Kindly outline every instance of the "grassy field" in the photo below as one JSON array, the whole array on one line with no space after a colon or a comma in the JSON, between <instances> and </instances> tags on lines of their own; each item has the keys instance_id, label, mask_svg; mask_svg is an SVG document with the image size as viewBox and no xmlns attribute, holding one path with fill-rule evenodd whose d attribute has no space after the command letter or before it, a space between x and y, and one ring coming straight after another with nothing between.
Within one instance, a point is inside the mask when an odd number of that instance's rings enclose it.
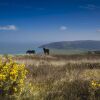
<instances>
[{"instance_id":1,"label":"grassy field","mask_svg":"<svg viewBox=\"0 0 100 100\"><path fill-rule=\"evenodd\" d=\"M98 87L92 88L91 83L93 81L100 82L100 56L98 55L66 55L68 56L60 55L54 55L48 56L40 55L42 56L36 55L32 56L18 56L13 58L17 60L16 61L20 63L24 63L28 69L29 69L30 73L28 80L30 80L31 81L34 88L32 93L31 96L27 97L27 96L23 98L26 98L34 100L100 100L100 87ZM32 99L33 98L35 99Z\"/></svg>"},{"instance_id":2,"label":"grassy field","mask_svg":"<svg viewBox=\"0 0 100 100\"><path fill-rule=\"evenodd\" d=\"M19 55L17 56L13 56L13 59L17 61L16 62L20 63L24 63L29 72L27 76L26 82L31 82L31 88L27 87L27 84L25 88L25 91L16 99L21 100L100 100L100 55L47 55L49 56L41 55ZM14 100L14 99L15 98L11 99Z\"/></svg>"},{"instance_id":3,"label":"grassy field","mask_svg":"<svg viewBox=\"0 0 100 100\"><path fill-rule=\"evenodd\" d=\"M82 54L87 52L88 51L84 50L79 49L81 50L77 49L74 50L70 49L50 49L50 54L65 55L69 55L76 54Z\"/></svg>"}]
</instances>

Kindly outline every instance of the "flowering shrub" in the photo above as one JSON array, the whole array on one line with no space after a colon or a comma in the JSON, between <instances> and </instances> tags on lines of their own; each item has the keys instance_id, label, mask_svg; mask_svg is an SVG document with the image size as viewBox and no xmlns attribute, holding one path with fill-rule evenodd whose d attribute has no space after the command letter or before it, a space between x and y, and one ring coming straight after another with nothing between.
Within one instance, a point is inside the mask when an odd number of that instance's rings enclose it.
<instances>
[{"instance_id":1,"label":"flowering shrub","mask_svg":"<svg viewBox=\"0 0 100 100\"><path fill-rule=\"evenodd\" d=\"M94 80L90 81L90 88L91 98L94 100L100 100L100 81L97 81Z\"/></svg>"},{"instance_id":2,"label":"flowering shrub","mask_svg":"<svg viewBox=\"0 0 100 100\"><path fill-rule=\"evenodd\" d=\"M0 95L3 95L1 96L6 95L14 95L16 93L21 93L24 87L24 83L26 82L24 82L26 77L27 71L25 68L25 65L23 64L19 64L15 62L10 58L9 58L4 61L3 60L1 57L0 62Z\"/></svg>"},{"instance_id":3,"label":"flowering shrub","mask_svg":"<svg viewBox=\"0 0 100 100\"><path fill-rule=\"evenodd\" d=\"M91 86L93 89L100 88L100 83L96 81L92 80L91 82Z\"/></svg>"}]
</instances>

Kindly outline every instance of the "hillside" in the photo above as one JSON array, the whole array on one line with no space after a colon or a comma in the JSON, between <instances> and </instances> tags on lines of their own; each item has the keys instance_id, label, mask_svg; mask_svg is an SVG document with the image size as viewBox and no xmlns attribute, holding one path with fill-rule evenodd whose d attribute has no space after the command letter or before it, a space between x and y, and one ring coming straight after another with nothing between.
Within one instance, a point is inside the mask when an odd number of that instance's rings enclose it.
<instances>
[{"instance_id":1,"label":"hillside","mask_svg":"<svg viewBox=\"0 0 100 100\"><path fill-rule=\"evenodd\" d=\"M100 50L100 41L86 40L81 40L79 41L64 41L58 42L54 42L47 44L45 44L39 47L39 48L43 48L46 47L44 48L56 49L60 49L73 50L73 49L76 50Z\"/></svg>"}]
</instances>

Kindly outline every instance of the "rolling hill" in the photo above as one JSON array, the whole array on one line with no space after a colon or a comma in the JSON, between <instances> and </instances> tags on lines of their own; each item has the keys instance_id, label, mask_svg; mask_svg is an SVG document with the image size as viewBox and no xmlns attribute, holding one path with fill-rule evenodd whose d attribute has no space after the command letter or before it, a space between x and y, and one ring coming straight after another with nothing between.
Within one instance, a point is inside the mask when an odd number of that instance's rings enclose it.
<instances>
[{"instance_id":1,"label":"rolling hill","mask_svg":"<svg viewBox=\"0 0 100 100\"><path fill-rule=\"evenodd\" d=\"M82 40L78 41L64 41L58 42L54 42L47 44L42 45L38 48L43 48L46 47L44 48L55 49L59 49L72 50L100 50L100 41L90 40Z\"/></svg>"}]
</instances>

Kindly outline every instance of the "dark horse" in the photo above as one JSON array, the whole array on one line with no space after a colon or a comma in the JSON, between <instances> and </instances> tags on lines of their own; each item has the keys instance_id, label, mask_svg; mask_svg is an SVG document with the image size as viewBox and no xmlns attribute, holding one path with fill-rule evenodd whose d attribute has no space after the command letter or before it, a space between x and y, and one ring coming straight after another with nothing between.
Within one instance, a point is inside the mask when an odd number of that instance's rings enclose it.
<instances>
[{"instance_id":1,"label":"dark horse","mask_svg":"<svg viewBox=\"0 0 100 100\"><path fill-rule=\"evenodd\" d=\"M45 54L49 55L49 49L43 48L44 54Z\"/></svg>"},{"instance_id":2,"label":"dark horse","mask_svg":"<svg viewBox=\"0 0 100 100\"><path fill-rule=\"evenodd\" d=\"M25 53L28 54L35 54L35 50L29 50Z\"/></svg>"}]
</instances>

